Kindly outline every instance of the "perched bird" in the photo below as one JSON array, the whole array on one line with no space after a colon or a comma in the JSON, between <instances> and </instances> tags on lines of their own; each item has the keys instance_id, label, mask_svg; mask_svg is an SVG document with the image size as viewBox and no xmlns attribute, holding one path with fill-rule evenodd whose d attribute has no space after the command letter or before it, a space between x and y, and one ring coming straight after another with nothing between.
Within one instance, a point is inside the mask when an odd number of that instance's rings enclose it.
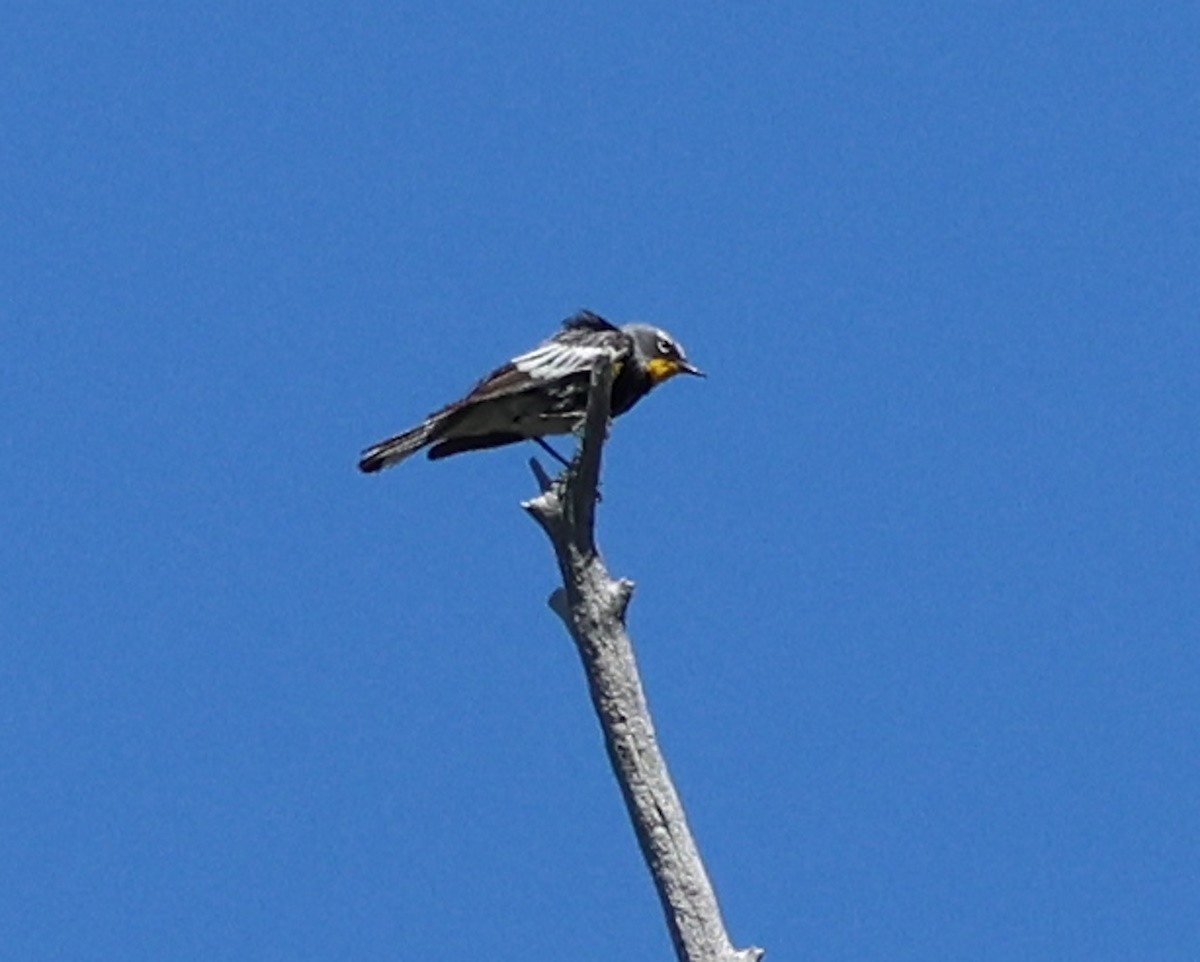
<instances>
[{"instance_id":1,"label":"perched bird","mask_svg":"<svg viewBox=\"0 0 1200 962\"><path fill-rule=\"evenodd\" d=\"M586 411L591 371L598 359L609 357L615 367L611 398L611 415L615 417L629 410L654 387L680 373L703 376L702 372L689 362L681 345L664 331L650 325L634 323L618 327L588 310L564 320L562 330L535 348L515 358L486 376L464 397L433 413L416 427L375 444L363 452L358 466L362 472L378 472L429 446L429 459L529 440L569 433L581 424Z\"/></svg>"}]
</instances>

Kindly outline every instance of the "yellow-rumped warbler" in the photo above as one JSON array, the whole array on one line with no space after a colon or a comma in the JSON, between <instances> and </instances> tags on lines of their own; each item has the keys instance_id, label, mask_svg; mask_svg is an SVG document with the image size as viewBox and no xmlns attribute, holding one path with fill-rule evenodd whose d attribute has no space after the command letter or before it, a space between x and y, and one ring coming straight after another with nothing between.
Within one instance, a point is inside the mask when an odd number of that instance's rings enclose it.
<instances>
[{"instance_id":1,"label":"yellow-rumped warbler","mask_svg":"<svg viewBox=\"0 0 1200 962\"><path fill-rule=\"evenodd\" d=\"M462 452L495 447L550 435L571 433L581 423L586 411L592 366L603 357L610 358L616 370L610 399L613 418L629 410L654 387L680 373L703 376L702 372L688 361L681 345L663 330L646 324L614 325L596 314L585 310L564 321L562 330L534 349L515 358L483 379L464 397L429 415L419 426L373 445L362 453L358 467L364 472L375 472L399 462L430 444L428 458L437 459Z\"/></svg>"}]
</instances>

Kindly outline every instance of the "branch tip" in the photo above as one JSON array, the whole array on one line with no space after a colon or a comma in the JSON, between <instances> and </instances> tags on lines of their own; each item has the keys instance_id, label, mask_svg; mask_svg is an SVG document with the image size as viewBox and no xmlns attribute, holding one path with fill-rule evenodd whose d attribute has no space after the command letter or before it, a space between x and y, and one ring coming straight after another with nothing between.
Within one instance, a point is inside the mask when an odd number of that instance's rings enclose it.
<instances>
[{"instance_id":1,"label":"branch tip","mask_svg":"<svg viewBox=\"0 0 1200 962\"><path fill-rule=\"evenodd\" d=\"M548 598L548 605L554 613L560 617L570 629L571 623L571 616L567 599L566 590L562 587L557 587Z\"/></svg>"},{"instance_id":2,"label":"branch tip","mask_svg":"<svg viewBox=\"0 0 1200 962\"><path fill-rule=\"evenodd\" d=\"M540 491L544 494L550 490L552 486L552 480L541 464L534 456L529 459L529 466L539 486Z\"/></svg>"}]
</instances>

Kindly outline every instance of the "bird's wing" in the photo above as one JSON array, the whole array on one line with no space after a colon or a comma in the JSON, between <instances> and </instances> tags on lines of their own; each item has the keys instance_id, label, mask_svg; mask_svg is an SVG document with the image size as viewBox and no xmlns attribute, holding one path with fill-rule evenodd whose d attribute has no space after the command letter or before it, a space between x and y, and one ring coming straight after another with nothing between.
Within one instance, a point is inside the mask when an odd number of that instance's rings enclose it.
<instances>
[{"instance_id":1,"label":"bird's wing","mask_svg":"<svg viewBox=\"0 0 1200 962\"><path fill-rule=\"evenodd\" d=\"M515 368L535 380L546 381L588 372L600 361L605 359L616 360L621 354L625 344L617 338L604 337L591 339L569 340L551 340L514 359L511 363Z\"/></svg>"},{"instance_id":2,"label":"bird's wing","mask_svg":"<svg viewBox=\"0 0 1200 962\"><path fill-rule=\"evenodd\" d=\"M589 373L599 359L620 360L630 351L630 341L627 334L615 328L598 329L588 326L565 327L563 331L494 371L476 385L461 403L471 404L517 394L535 386Z\"/></svg>"}]
</instances>

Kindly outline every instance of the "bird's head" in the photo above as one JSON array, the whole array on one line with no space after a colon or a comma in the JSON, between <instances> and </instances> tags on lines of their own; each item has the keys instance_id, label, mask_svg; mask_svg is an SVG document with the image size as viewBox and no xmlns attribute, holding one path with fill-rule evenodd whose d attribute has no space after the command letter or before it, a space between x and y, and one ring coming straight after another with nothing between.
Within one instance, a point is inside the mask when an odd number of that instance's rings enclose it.
<instances>
[{"instance_id":1,"label":"bird's head","mask_svg":"<svg viewBox=\"0 0 1200 962\"><path fill-rule=\"evenodd\" d=\"M661 329L647 324L634 323L625 325L623 330L632 337L636 361L640 367L646 371L655 386L679 374L687 374L704 378L704 373L688 361L683 346L669 334Z\"/></svg>"}]
</instances>

